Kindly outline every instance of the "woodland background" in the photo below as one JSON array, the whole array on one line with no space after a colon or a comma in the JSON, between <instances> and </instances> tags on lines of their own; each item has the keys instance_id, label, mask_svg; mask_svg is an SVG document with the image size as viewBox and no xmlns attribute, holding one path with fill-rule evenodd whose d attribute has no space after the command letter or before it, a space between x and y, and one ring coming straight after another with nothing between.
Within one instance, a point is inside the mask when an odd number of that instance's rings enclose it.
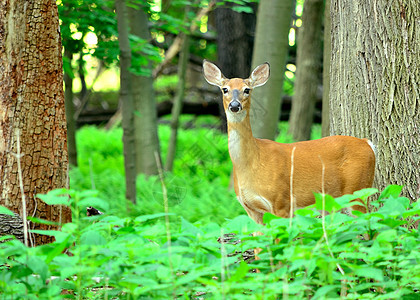
<instances>
[{"instance_id":1,"label":"woodland background","mask_svg":"<svg viewBox=\"0 0 420 300\"><path fill-rule=\"evenodd\" d=\"M289 298L381 298L416 299L420 282L418 220L420 191L419 36L420 9L415 0L374 1L288 0L177 1L39 0L28 2L0 0L0 227L1 235L0 296L7 298L128 298ZM272 71L269 83L253 93L252 123L254 136L290 142L336 134L370 138L377 147L377 163L374 187L352 197L365 199L372 194L369 213L352 218L338 212L353 198L348 196L337 199L317 195L315 208L330 211L328 217L310 209L303 209L288 221L266 214L264 221L268 226L260 227L248 219L229 186L231 169L220 92L207 84L200 72L203 58L215 62L227 77L248 77L251 68L268 60ZM261 260L252 262L250 248L262 247ZM86 208L92 206L102 211L103 215L87 217ZM262 231L264 236L250 237L252 231ZM250 272L257 267L262 273Z\"/></svg>"}]
</instances>

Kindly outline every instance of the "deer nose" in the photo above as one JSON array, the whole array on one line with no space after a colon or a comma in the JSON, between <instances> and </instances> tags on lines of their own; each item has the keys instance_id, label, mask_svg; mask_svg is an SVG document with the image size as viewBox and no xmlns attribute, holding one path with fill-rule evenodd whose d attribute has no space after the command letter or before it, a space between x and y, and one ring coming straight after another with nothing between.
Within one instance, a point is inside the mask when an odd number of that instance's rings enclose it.
<instances>
[{"instance_id":1,"label":"deer nose","mask_svg":"<svg viewBox=\"0 0 420 300\"><path fill-rule=\"evenodd\" d=\"M230 111L235 113L240 111L242 108L242 106L240 102L236 100L234 100L230 102L228 107Z\"/></svg>"}]
</instances>

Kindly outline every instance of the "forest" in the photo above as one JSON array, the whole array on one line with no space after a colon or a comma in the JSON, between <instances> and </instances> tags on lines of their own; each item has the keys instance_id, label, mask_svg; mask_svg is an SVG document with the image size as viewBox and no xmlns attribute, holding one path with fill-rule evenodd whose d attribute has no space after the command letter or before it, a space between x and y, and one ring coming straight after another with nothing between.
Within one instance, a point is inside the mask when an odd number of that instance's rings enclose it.
<instances>
[{"instance_id":1,"label":"forest","mask_svg":"<svg viewBox=\"0 0 420 300\"><path fill-rule=\"evenodd\" d=\"M420 238L418 227L420 216L420 25L420 7L416 0L371 1L329 0L53 0L16 1L0 0L0 299L420 299Z\"/></svg>"}]
</instances>

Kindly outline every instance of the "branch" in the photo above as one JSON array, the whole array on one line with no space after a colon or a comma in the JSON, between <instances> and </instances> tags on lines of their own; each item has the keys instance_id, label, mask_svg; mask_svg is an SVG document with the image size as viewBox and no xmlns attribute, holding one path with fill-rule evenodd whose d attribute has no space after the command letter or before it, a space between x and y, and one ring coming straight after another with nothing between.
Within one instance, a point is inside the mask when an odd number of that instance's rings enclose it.
<instances>
[{"instance_id":1,"label":"branch","mask_svg":"<svg viewBox=\"0 0 420 300\"><path fill-rule=\"evenodd\" d=\"M158 65L152 72L153 78L155 78L160 75L164 67L177 55L181 48L182 42L183 44L184 35L178 35L172 44L167 51L163 62ZM212 10L216 3L216 1L212 0L207 7L202 8L198 13L194 19L189 29L190 33L194 32L198 27L197 23Z\"/></svg>"}]
</instances>

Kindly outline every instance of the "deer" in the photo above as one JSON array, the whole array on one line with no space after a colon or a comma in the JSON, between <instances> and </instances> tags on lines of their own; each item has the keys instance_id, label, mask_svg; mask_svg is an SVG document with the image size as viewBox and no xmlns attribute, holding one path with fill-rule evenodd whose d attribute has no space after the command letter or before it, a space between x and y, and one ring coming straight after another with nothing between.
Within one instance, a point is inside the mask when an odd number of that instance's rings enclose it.
<instances>
[{"instance_id":1,"label":"deer","mask_svg":"<svg viewBox=\"0 0 420 300\"><path fill-rule=\"evenodd\" d=\"M270 74L270 66L268 62L258 66L253 70L249 78L226 78L215 64L204 59L203 66L204 77L209 84L219 87L223 95L223 105L227 120L228 136L228 150L233 166L233 173L234 189L238 200L245 210L250 218L259 224L263 224L263 215L267 212L277 216L285 218L292 217L295 210L315 203L314 193L324 193L337 197L363 189L371 187L374 179L375 163L375 147L369 139L337 135L314 140L297 142L288 144L275 142L271 140L255 138L252 132L250 119L251 95L254 88L262 86L268 81ZM355 204L350 208L366 213L365 206Z\"/></svg>"}]
</instances>

